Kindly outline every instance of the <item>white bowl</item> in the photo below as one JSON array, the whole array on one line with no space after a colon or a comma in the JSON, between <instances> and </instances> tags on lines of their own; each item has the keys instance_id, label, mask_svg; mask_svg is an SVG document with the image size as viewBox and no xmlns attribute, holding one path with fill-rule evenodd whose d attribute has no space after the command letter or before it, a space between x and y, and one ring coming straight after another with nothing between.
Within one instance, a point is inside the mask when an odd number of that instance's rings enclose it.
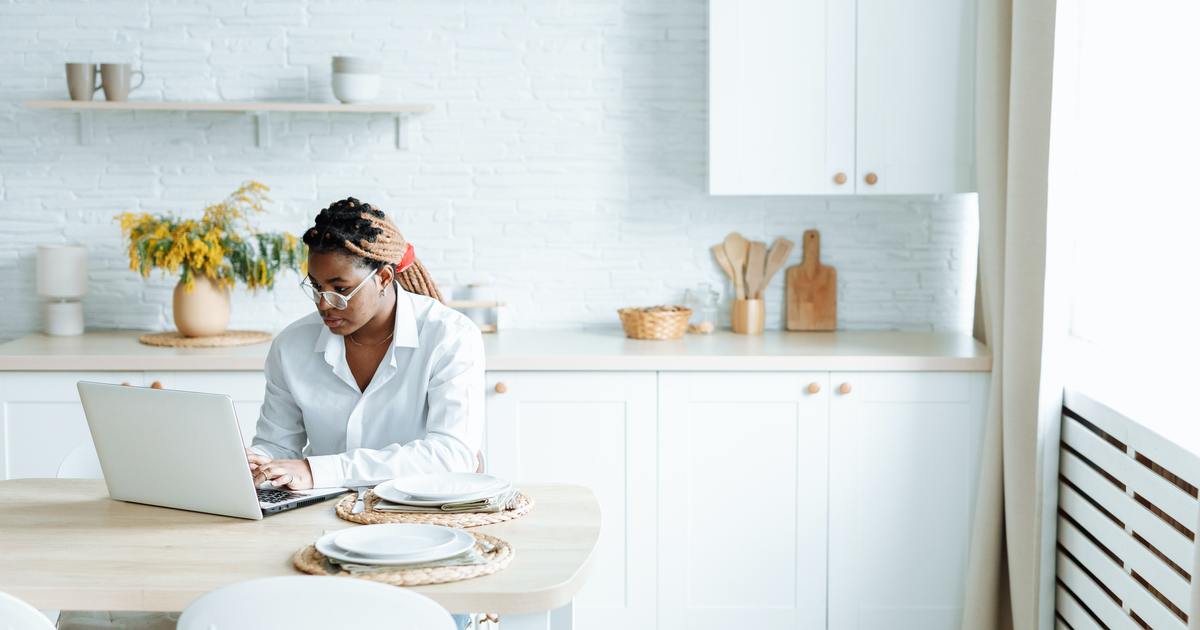
<instances>
[{"instance_id":1,"label":"white bowl","mask_svg":"<svg viewBox=\"0 0 1200 630\"><path fill-rule=\"evenodd\" d=\"M343 103L359 103L373 100L378 96L381 78L378 74L357 74L336 73L332 74L332 89L335 97Z\"/></svg>"}]
</instances>

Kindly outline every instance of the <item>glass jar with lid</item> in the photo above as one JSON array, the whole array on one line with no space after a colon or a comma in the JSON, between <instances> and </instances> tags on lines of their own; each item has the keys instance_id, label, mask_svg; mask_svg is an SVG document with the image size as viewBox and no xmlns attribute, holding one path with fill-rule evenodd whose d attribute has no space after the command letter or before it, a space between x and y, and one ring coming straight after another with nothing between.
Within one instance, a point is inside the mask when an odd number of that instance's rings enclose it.
<instances>
[{"instance_id":1,"label":"glass jar with lid","mask_svg":"<svg viewBox=\"0 0 1200 630\"><path fill-rule=\"evenodd\" d=\"M711 283L700 283L694 288L688 289L685 295L685 305L692 309L692 313L688 327L688 332L698 334L712 334L717 328L719 293L713 289Z\"/></svg>"}]
</instances>

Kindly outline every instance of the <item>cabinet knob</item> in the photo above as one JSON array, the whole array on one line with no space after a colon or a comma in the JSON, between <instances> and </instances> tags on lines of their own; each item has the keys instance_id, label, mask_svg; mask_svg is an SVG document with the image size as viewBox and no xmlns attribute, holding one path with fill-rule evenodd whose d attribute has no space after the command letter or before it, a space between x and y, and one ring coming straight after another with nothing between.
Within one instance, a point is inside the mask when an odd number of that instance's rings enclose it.
<instances>
[{"instance_id":1,"label":"cabinet knob","mask_svg":"<svg viewBox=\"0 0 1200 630\"><path fill-rule=\"evenodd\" d=\"M508 388L506 384L502 382L497 382L494 387L494 391L498 394L503 394L507 392Z\"/></svg>"},{"instance_id":2,"label":"cabinet knob","mask_svg":"<svg viewBox=\"0 0 1200 630\"><path fill-rule=\"evenodd\" d=\"M156 380L151 383L150 387L154 389L163 389L163 386L161 382L157 380Z\"/></svg>"},{"instance_id":3,"label":"cabinet knob","mask_svg":"<svg viewBox=\"0 0 1200 630\"><path fill-rule=\"evenodd\" d=\"M875 185L878 181L878 177L874 172L870 172L865 175L864 180L868 185Z\"/></svg>"},{"instance_id":4,"label":"cabinet knob","mask_svg":"<svg viewBox=\"0 0 1200 630\"><path fill-rule=\"evenodd\" d=\"M848 178L844 172L837 172L833 178L834 183L837 185L842 185L846 183Z\"/></svg>"},{"instance_id":5,"label":"cabinet knob","mask_svg":"<svg viewBox=\"0 0 1200 630\"><path fill-rule=\"evenodd\" d=\"M124 381L119 384L122 386L130 386L130 384L128 381Z\"/></svg>"},{"instance_id":6,"label":"cabinet knob","mask_svg":"<svg viewBox=\"0 0 1200 630\"><path fill-rule=\"evenodd\" d=\"M852 386L848 383L842 383L838 388L838 392L843 395L849 394L852 390Z\"/></svg>"},{"instance_id":7,"label":"cabinet knob","mask_svg":"<svg viewBox=\"0 0 1200 630\"><path fill-rule=\"evenodd\" d=\"M815 382L809 384L806 388L807 393L812 394L816 394L820 392L821 388L819 384Z\"/></svg>"}]
</instances>

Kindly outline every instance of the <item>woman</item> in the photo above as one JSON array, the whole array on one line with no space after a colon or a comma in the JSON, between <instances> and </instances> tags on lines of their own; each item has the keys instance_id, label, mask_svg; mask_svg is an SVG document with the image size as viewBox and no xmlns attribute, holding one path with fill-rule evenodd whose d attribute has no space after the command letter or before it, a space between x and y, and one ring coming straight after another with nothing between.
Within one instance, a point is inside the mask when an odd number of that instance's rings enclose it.
<instances>
[{"instance_id":1,"label":"woman","mask_svg":"<svg viewBox=\"0 0 1200 630\"><path fill-rule=\"evenodd\" d=\"M254 439L247 455L257 485L300 489L343 486L349 480L384 480L411 473L476 470L483 432L484 353L480 331L468 318L442 304L439 291L398 230L378 209L349 197L322 210L302 239L309 248L308 275L302 284L318 310L290 324L272 343L265 366L266 392Z\"/></svg>"}]
</instances>

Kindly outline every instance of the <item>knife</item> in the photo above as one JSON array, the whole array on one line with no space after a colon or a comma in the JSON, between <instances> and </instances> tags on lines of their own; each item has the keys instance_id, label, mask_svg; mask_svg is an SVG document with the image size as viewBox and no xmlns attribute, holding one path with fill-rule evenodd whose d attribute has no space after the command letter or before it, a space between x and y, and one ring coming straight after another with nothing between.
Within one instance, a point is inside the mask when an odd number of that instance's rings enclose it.
<instances>
[{"instance_id":1,"label":"knife","mask_svg":"<svg viewBox=\"0 0 1200 630\"><path fill-rule=\"evenodd\" d=\"M365 500L366 492L371 488L382 483L387 480L350 480L342 486L357 492L356 500L350 514L359 514L365 511Z\"/></svg>"}]
</instances>

